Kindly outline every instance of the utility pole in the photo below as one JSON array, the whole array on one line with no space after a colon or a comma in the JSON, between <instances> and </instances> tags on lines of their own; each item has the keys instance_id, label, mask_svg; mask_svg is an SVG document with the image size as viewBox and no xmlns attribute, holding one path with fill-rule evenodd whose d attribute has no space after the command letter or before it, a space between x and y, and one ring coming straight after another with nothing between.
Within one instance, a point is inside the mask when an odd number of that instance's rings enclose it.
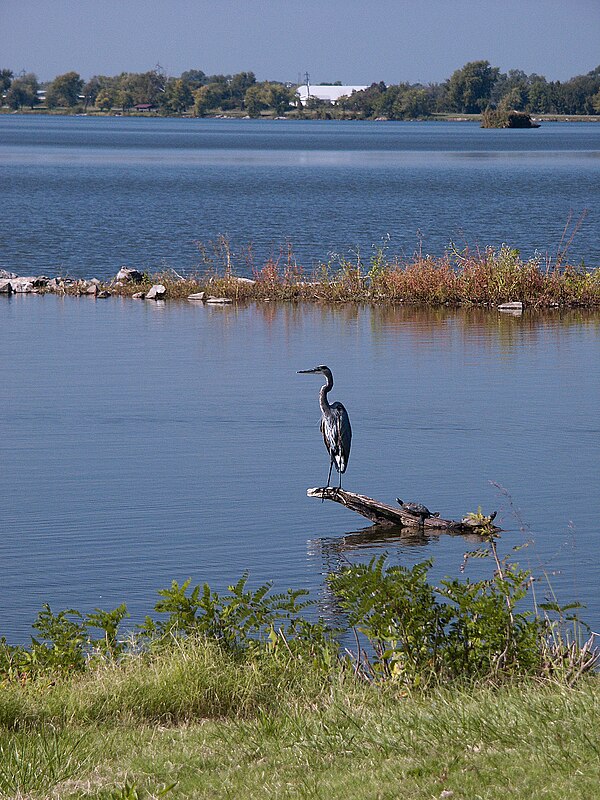
<instances>
[{"instance_id":1,"label":"utility pole","mask_svg":"<svg viewBox=\"0 0 600 800\"><path fill-rule=\"evenodd\" d=\"M305 81L307 89L307 97L311 96L310 95L309 82L309 74L306 70L305 75Z\"/></svg>"},{"instance_id":2,"label":"utility pole","mask_svg":"<svg viewBox=\"0 0 600 800\"><path fill-rule=\"evenodd\" d=\"M157 62L154 68L153 72L157 77L159 81L159 91L164 93L166 88L167 76L166 70Z\"/></svg>"}]
</instances>

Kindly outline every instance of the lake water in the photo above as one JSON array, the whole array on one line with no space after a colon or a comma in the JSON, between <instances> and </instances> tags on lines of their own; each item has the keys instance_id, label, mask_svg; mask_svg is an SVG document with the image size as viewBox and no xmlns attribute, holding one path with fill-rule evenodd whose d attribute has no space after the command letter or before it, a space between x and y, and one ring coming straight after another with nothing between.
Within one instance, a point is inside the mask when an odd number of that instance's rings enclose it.
<instances>
[{"instance_id":1,"label":"lake water","mask_svg":"<svg viewBox=\"0 0 600 800\"><path fill-rule=\"evenodd\" d=\"M409 257L418 249L439 256L452 241L458 249L507 243L529 257L537 253L554 257L570 213L574 223L585 210L589 211L569 250L570 260L598 267L600 260L600 126L596 123L545 123L537 130L481 130L476 123L358 122L107 118L0 115L0 187L4 220L0 266L21 274L68 274L82 277L112 277L122 264L155 271L170 267L185 273L202 267L198 245L227 235L236 254L251 243L258 265L290 242L301 265L308 269L336 253L350 257L357 249L367 258L372 247L388 241L389 254ZM243 258L236 259L238 270L246 274L252 269Z\"/></svg>"},{"instance_id":2,"label":"lake water","mask_svg":"<svg viewBox=\"0 0 600 800\"><path fill-rule=\"evenodd\" d=\"M421 501L446 516L457 518L481 505L485 511L498 510L506 548L532 540L518 559L540 576L546 571L560 600L579 599L589 606L582 616L600 630L598 454L600 450L600 316L580 311L512 317L495 312L280 305L211 308L190 304L46 296L0 298L2 502L0 506L0 631L11 641L26 641L36 613L45 601L54 608L111 608L125 600L136 622L153 607L158 589L188 577L221 590L249 569L251 585L273 578L278 589L308 587L328 617L332 611L323 576L346 560L363 559L388 551L391 562L409 564L433 556L435 578L457 574L464 552L476 546L462 537L434 536L420 545L366 532L368 522L335 504L306 498L306 488L324 484L328 463L318 427L320 376L296 375L296 370L328 363L336 380L332 396L346 403L355 432L345 487L393 503L396 497ZM468 574L476 578L483 562L472 562ZM546 593L543 580L538 585L538 598Z\"/></svg>"},{"instance_id":3,"label":"lake water","mask_svg":"<svg viewBox=\"0 0 600 800\"><path fill-rule=\"evenodd\" d=\"M42 603L88 611L127 602L135 622L152 609L158 589L187 578L223 589L248 569L252 585L273 578L278 589L308 587L327 616L332 611L323 576L343 562L388 551L391 562L411 563L433 556L435 578L457 573L465 550L475 546L461 537L432 538L420 545L367 532L367 521L336 505L306 498L305 488L324 484L328 464L318 428L318 376L298 376L296 370L327 362L337 381L332 394L349 408L355 436L345 486L385 501L418 500L452 518L478 508L498 511L506 546L533 541L518 557L538 575L547 572L560 600L586 602L585 618L600 631L598 454L600 450L600 315L575 312L510 317L493 312L278 305L208 308L182 303L17 296L0 298L0 458L3 492L0 507L0 635L23 642ZM569 211L589 211L569 254L596 265L600 255L600 125L548 123L533 131L484 131L469 123L358 123L66 118L0 115L0 186L4 215L0 267L24 273L112 276L122 264L150 269L194 270L200 262L196 243L228 233L236 249L251 242L260 259L290 240L304 265L359 247L363 254L389 234L390 252L411 255L421 235L423 252L442 253L450 240L475 246L507 242L527 253L555 253ZM472 562L469 573L476 578L482 562Z\"/></svg>"}]
</instances>

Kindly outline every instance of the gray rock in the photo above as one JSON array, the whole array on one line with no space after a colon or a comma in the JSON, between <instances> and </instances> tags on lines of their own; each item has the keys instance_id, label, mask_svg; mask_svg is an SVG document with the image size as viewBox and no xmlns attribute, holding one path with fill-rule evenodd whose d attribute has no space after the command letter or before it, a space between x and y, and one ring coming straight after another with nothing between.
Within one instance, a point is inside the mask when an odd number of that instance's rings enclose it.
<instances>
[{"instance_id":1,"label":"gray rock","mask_svg":"<svg viewBox=\"0 0 600 800\"><path fill-rule=\"evenodd\" d=\"M146 294L145 299L159 299L164 297L166 293L166 287L161 284L155 284L150 288Z\"/></svg>"},{"instance_id":2,"label":"gray rock","mask_svg":"<svg viewBox=\"0 0 600 800\"><path fill-rule=\"evenodd\" d=\"M200 292L194 293L189 295L187 299L189 300L196 301L205 301L206 299L206 292L202 291Z\"/></svg>"},{"instance_id":3,"label":"gray rock","mask_svg":"<svg viewBox=\"0 0 600 800\"><path fill-rule=\"evenodd\" d=\"M145 293L143 292L137 292L132 295L132 299L144 299L145 297Z\"/></svg>"},{"instance_id":4,"label":"gray rock","mask_svg":"<svg viewBox=\"0 0 600 800\"><path fill-rule=\"evenodd\" d=\"M234 279L237 283L242 284L246 284L250 285L256 283L256 280L243 277L237 277L237 275Z\"/></svg>"},{"instance_id":5,"label":"gray rock","mask_svg":"<svg viewBox=\"0 0 600 800\"><path fill-rule=\"evenodd\" d=\"M503 303L498 306L498 309L504 311L504 310L509 311L523 311L523 303L519 301L509 302Z\"/></svg>"},{"instance_id":6,"label":"gray rock","mask_svg":"<svg viewBox=\"0 0 600 800\"><path fill-rule=\"evenodd\" d=\"M29 292L33 291L36 278L32 276L25 277L19 276L11 279L12 288L14 292Z\"/></svg>"},{"instance_id":7,"label":"gray rock","mask_svg":"<svg viewBox=\"0 0 600 800\"><path fill-rule=\"evenodd\" d=\"M34 289L34 285L32 281L25 279L20 278L16 279L12 279L11 283L14 292L19 293L31 293Z\"/></svg>"},{"instance_id":8,"label":"gray rock","mask_svg":"<svg viewBox=\"0 0 600 800\"><path fill-rule=\"evenodd\" d=\"M94 296L98 294L98 285L94 283L90 284L85 290L85 294L90 295L94 295Z\"/></svg>"},{"instance_id":9,"label":"gray rock","mask_svg":"<svg viewBox=\"0 0 600 800\"><path fill-rule=\"evenodd\" d=\"M9 294L13 292L11 281L7 279L0 279L0 293Z\"/></svg>"},{"instance_id":10,"label":"gray rock","mask_svg":"<svg viewBox=\"0 0 600 800\"><path fill-rule=\"evenodd\" d=\"M110 292L106 290L101 290L103 291L98 292L96 296L98 298L102 299L107 298L111 296Z\"/></svg>"},{"instance_id":11,"label":"gray rock","mask_svg":"<svg viewBox=\"0 0 600 800\"><path fill-rule=\"evenodd\" d=\"M233 302L231 298L209 296L206 301L208 304L217 305L221 305L230 304Z\"/></svg>"},{"instance_id":12,"label":"gray rock","mask_svg":"<svg viewBox=\"0 0 600 800\"><path fill-rule=\"evenodd\" d=\"M10 279L15 291L17 286L31 284L32 288L44 288L48 283L50 279L47 276L42 275L38 276L16 276Z\"/></svg>"},{"instance_id":13,"label":"gray rock","mask_svg":"<svg viewBox=\"0 0 600 800\"><path fill-rule=\"evenodd\" d=\"M116 281L139 283L143 280L143 274L137 270L133 268L122 267L117 274L115 278Z\"/></svg>"},{"instance_id":14,"label":"gray rock","mask_svg":"<svg viewBox=\"0 0 600 800\"><path fill-rule=\"evenodd\" d=\"M16 278L17 276L16 274L3 269L0 269L0 279L5 279Z\"/></svg>"}]
</instances>

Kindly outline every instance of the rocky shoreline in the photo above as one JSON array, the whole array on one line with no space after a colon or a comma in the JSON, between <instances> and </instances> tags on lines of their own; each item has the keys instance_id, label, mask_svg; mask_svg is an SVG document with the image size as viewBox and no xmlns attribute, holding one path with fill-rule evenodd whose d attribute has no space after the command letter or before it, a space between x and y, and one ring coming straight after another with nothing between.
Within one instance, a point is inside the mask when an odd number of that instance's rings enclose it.
<instances>
[{"instance_id":1,"label":"rocky shoreline","mask_svg":"<svg viewBox=\"0 0 600 800\"><path fill-rule=\"evenodd\" d=\"M230 268L221 273L209 270L202 274L183 276L173 270L153 275L123 266L112 279L75 279L64 277L22 276L0 269L0 295L23 294L51 294L99 299L115 297L153 301L172 300L224 305L233 303L278 301L335 304L343 303L402 304L435 307L476 307L494 309L517 315L528 309L600 308L600 269L584 269L568 265L542 270L536 261L522 262L517 252L503 250L498 253L488 251L482 256L463 258L458 265L447 259L424 258L405 264L394 262L384 265L375 272L366 270L362 264L344 264L343 269L324 271L310 276L269 263L252 278L235 275Z\"/></svg>"},{"instance_id":2,"label":"rocky shoreline","mask_svg":"<svg viewBox=\"0 0 600 800\"><path fill-rule=\"evenodd\" d=\"M108 298L115 294L121 294L124 287L131 288L146 281L147 277L137 269L122 267L114 278L105 282L96 278L88 279L72 279L60 277L50 278L44 275L32 276L20 276L0 268L0 294L43 294L47 293L91 296L101 299ZM133 299L152 300L164 300L167 294L167 287L161 283L153 283L147 290L127 294ZM228 304L232 302L231 298L216 297L202 291L189 294L187 299L210 303ZM253 283L250 279L238 279Z\"/></svg>"}]
</instances>

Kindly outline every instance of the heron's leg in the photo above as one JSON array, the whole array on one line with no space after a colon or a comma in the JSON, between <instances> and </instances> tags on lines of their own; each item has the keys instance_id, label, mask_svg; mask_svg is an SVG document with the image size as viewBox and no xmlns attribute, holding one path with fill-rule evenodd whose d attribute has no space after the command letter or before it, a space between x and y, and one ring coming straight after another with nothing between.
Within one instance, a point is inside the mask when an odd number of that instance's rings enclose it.
<instances>
[{"instance_id":1,"label":"heron's leg","mask_svg":"<svg viewBox=\"0 0 600 800\"><path fill-rule=\"evenodd\" d=\"M330 462L329 474L328 475L327 487L324 488L328 488L330 484L331 473L332 469L333 461L332 459ZM324 493L322 496L322 502L324 502Z\"/></svg>"}]
</instances>

